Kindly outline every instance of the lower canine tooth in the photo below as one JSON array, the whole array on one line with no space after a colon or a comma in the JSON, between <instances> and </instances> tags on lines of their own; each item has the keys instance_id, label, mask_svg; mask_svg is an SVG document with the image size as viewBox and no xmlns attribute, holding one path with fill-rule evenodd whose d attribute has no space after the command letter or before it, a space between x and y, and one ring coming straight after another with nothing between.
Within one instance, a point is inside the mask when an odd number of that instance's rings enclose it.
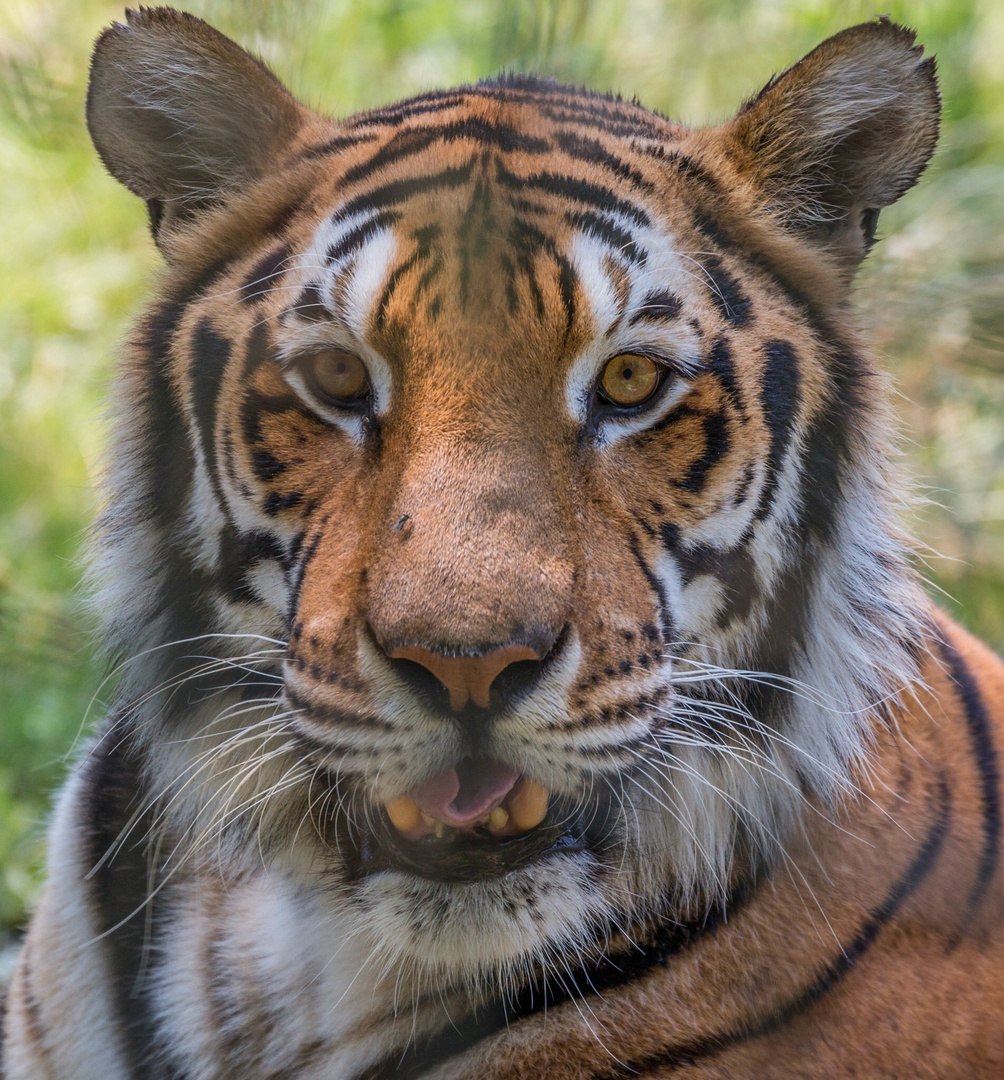
<instances>
[{"instance_id":1,"label":"lower canine tooth","mask_svg":"<svg viewBox=\"0 0 1004 1080\"><path fill-rule=\"evenodd\" d=\"M427 827L432 828L438 823L435 818L423 811L420 814L420 819Z\"/></svg>"},{"instance_id":2,"label":"lower canine tooth","mask_svg":"<svg viewBox=\"0 0 1004 1080\"><path fill-rule=\"evenodd\" d=\"M414 829L420 821L420 811L416 804L406 796L402 796L385 804L385 808L392 824L399 832L406 833Z\"/></svg>"},{"instance_id":3,"label":"lower canine tooth","mask_svg":"<svg viewBox=\"0 0 1004 1080\"><path fill-rule=\"evenodd\" d=\"M492 810L489 816L490 825L497 830L505 828L509 821L509 815L507 811L500 806Z\"/></svg>"},{"instance_id":4,"label":"lower canine tooth","mask_svg":"<svg viewBox=\"0 0 1004 1080\"><path fill-rule=\"evenodd\" d=\"M508 814L513 825L518 831L525 832L539 825L543 820L547 811L549 792L538 781L523 779L508 802Z\"/></svg>"}]
</instances>

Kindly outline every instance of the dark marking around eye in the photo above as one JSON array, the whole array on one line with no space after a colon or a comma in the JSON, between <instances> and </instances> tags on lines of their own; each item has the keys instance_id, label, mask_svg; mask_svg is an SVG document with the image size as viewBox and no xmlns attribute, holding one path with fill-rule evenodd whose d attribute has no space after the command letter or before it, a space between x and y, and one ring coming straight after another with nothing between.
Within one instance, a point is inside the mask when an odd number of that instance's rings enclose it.
<instances>
[{"instance_id":1,"label":"dark marking around eye","mask_svg":"<svg viewBox=\"0 0 1004 1080\"><path fill-rule=\"evenodd\" d=\"M706 256L700 261L708 278L706 282L715 303L724 318L734 326L740 328L748 324L752 316L751 302L741 288L738 282L725 268L721 259L716 256Z\"/></svg>"},{"instance_id":2,"label":"dark marking around eye","mask_svg":"<svg viewBox=\"0 0 1004 1080\"><path fill-rule=\"evenodd\" d=\"M765 419L770 435L770 443L765 471L765 481L756 515L757 520L762 520L769 514L776 492L780 472L789 443L800 400L800 372L796 354L790 343L782 340L771 340L764 345L765 365L761 390L761 400Z\"/></svg>"},{"instance_id":3,"label":"dark marking around eye","mask_svg":"<svg viewBox=\"0 0 1004 1080\"><path fill-rule=\"evenodd\" d=\"M241 407L241 427L247 445L254 445L262 440L261 421L264 416L280 414L290 410L304 411L299 398L291 392L273 395L260 394L250 389Z\"/></svg>"},{"instance_id":4,"label":"dark marking around eye","mask_svg":"<svg viewBox=\"0 0 1004 1080\"><path fill-rule=\"evenodd\" d=\"M275 288L277 279L281 276L290 258L289 246L283 245L259 260L248 275L241 287L241 301L254 302L264 298Z\"/></svg>"},{"instance_id":5,"label":"dark marking around eye","mask_svg":"<svg viewBox=\"0 0 1004 1080\"><path fill-rule=\"evenodd\" d=\"M673 320L677 318L682 308L682 303L679 297L666 291L655 291L646 295L641 306L630 319L629 326L642 321L660 322Z\"/></svg>"}]
</instances>

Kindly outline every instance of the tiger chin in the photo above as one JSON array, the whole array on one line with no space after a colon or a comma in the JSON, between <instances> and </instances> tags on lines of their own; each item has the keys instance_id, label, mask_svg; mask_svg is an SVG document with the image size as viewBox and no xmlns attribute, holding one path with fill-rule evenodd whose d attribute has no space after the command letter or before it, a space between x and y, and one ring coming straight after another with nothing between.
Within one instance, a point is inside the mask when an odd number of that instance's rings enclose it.
<instances>
[{"instance_id":1,"label":"tiger chin","mask_svg":"<svg viewBox=\"0 0 1004 1080\"><path fill-rule=\"evenodd\" d=\"M109 173L145 201L165 269L121 357L91 580L116 673L116 701L65 785L51 828L48 882L7 994L3 1067L6 1080L455 1077L995 1077L1004 1074L1000 773L1002 664L925 599L896 518L905 487L894 469L887 383L861 339L849 302L853 276L875 238L879 213L916 183L936 146L940 107L934 67L909 32L884 18L837 33L713 128L689 130L632 102L519 75L432 93L336 122L309 111L257 60L195 17L160 7L131 12L97 40L87 103L88 130Z\"/></svg>"}]
</instances>

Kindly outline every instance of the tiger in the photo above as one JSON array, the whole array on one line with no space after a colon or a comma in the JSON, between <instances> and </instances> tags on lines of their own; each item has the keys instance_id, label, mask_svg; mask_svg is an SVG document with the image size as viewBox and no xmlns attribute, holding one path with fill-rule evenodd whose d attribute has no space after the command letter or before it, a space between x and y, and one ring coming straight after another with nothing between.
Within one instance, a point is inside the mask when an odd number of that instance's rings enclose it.
<instances>
[{"instance_id":1,"label":"tiger","mask_svg":"<svg viewBox=\"0 0 1004 1080\"><path fill-rule=\"evenodd\" d=\"M148 7L105 30L94 49L86 111L89 134L110 175L144 200L164 269L119 364L91 576L115 677L115 701L63 786L50 828L47 880L7 993L2 1071L6 1080L356 1080L989 1078L1004 1075L1004 893L1000 871L1002 662L928 600L904 521L910 486L901 475L889 380L868 348L850 300L855 272L876 239L879 214L915 184L935 150L941 108L934 60L888 17L837 32L715 126L691 130L632 100L512 73L332 121L301 105L262 62L191 14Z\"/></svg>"}]
</instances>

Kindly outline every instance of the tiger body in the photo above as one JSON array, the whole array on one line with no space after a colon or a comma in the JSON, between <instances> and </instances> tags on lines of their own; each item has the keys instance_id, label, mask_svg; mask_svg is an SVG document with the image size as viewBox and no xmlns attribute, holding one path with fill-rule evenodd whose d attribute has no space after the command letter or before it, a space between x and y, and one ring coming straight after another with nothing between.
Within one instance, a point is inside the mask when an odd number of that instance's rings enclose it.
<instances>
[{"instance_id":1,"label":"tiger body","mask_svg":"<svg viewBox=\"0 0 1004 1080\"><path fill-rule=\"evenodd\" d=\"M633 104L539 80L511 78L431 94L336 123L307 112L259 64L197 19L157 8L105 33L96 50L87 117L109 171L145 199L168 268L121 366L106 512L96 540L96 588L122 668L117 704L64 789L50 834L49 882L8 993L3 1064L6 1079L506 1077L993 1077L1004 1068L999 728L1004 719L1004 672L998 659L934 608L919 588L896 519L899 482L890 464L888 392L846 305L850 277L874 237L876 214L915 182L934 147L939 106L933 71L908 32L883 21L841 33L771 83L725 126L692 132ZM531 792L543 792L540 814L519 824Z\"/></svg>"}]
</instances>

